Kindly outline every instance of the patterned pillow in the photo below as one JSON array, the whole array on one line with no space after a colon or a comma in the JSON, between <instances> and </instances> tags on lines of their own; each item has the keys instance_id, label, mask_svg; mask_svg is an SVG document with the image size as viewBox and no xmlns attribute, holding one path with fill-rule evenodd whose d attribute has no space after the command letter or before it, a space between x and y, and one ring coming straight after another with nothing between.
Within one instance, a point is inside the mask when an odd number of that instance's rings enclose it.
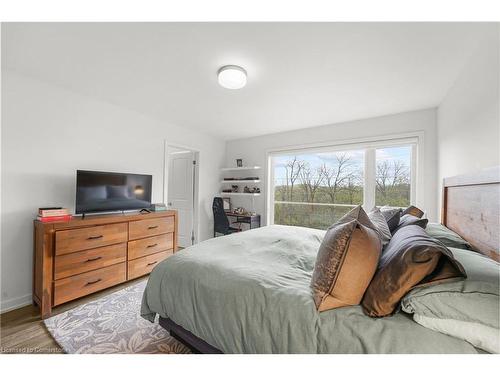
<instances>
[{"instance_id":1,"label":"patterned pillow","mask_svg":"<svg viewBox=\"0 0 500 375\"><path fill-rule=\"evenodd\" d=\"M361 206L357 206L328 229L319 249L311 282L311 286L316 307L319 312L335 308L359 304L376 270L381 251L381 242L377 230Z\"/></svg>"},{"instance_id":2,"label":"patterned pillow","mask_svg":"<svg viewBox=\"0 0 500 375\"><path fill-rule=\"evenodd\" d=\"M378 207L374 207L368 214L368 216L371 221L375 226L381 240L383 247L387 244L391 238L391 233L389 227L385 218Z\"/></svg>"},{"instance_id":3,"label":"patterned pillow","mask_svg":"<svg viewBox=\"0 0 500 375\"><path fill-rule=\"evenodd\" d=\"M399 208L394 208L386 206L384 206L379 209L385 218L391 233L394 231L399 224L400 219L402 210Z\"/></svg>"}]
</instances>

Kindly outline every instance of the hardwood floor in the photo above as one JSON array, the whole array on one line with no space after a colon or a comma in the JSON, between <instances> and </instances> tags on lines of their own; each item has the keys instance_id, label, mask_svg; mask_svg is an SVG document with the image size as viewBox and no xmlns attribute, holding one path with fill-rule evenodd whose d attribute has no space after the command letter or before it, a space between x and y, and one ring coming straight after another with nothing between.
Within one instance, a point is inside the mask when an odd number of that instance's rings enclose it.
<instances>
[{"instance_id":1,"label":"hardwood floor","mask_svg":"<svg viewBox=\"0 0 500 375\"><path fill-rule=\"evenodd\" d=\"M0 315L0 354L15 353L25 354L30 353L64 353L49 333L40 317L39 309L36 306L30 305ZM70 302L62 305L53 309L53 316L80 305L102 297L140 281L147 279L147 276L134 280Z\"/></svg>"}]
</instances>

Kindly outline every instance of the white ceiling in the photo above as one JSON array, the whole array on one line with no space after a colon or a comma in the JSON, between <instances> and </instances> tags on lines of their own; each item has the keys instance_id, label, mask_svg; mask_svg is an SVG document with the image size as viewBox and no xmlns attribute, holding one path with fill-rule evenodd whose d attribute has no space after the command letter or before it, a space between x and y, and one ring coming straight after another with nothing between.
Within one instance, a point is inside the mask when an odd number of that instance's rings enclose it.
<instances>
[{"instance_id":1,"label":"white ceiling","mask_svg":"<svg viewBox=\"0 0 500 375\"><path fill-rule=\"evenodd\" d=\"M50 23L4 23L2 29L2 67L43 80L146 114L164 121L199 130L227 140L438 106L478 42L491 24L454 23ZM216 71L226 64L240 65L248 71L248 85L240 90L226 90L217 85Z\"/></svg>"}]
</instances>

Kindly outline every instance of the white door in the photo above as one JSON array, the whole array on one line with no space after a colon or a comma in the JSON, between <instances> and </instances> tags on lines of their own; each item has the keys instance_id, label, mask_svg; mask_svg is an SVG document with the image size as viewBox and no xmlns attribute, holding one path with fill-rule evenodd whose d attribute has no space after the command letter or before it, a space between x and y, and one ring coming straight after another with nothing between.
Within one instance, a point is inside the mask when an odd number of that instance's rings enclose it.
<instances>
[{"instance_id":1,"label":"white door","mask_svg":"<svg viewBox=\"0 0 500 375\"><path fill-rule=\"evenodd\" d=\"M193 151L185 150L181 150L173 147L169 147L168 158L168 196L167 203L169 208L177 210L178 214L178 244L182 247L187 247L193 245L194 229L194 208L193 204L194 200L194 164L195 156Z\"/></svg>"}]
</instances>

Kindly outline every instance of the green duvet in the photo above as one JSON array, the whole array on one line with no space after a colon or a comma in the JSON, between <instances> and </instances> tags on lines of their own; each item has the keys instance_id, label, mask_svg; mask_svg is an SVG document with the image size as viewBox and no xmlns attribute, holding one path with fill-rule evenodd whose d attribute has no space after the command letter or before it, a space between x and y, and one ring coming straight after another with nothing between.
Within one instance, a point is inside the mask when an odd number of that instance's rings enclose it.
<instances>
[{"instance_id":1,"label":"green duvet","mask_svg":"<svg viewBox=\"0 0 500 375\"><path fill-rule=\"evenodd\" d=\"M316 311L309 286L319 246L325 232L314 229L273 225L253 230L208 240L177 253L156 266L150 276L143 298L141 315L152 322L156 315L169 318L208 343L226 353L477 353L476 349L466 342L425 328L414 322L409 314L398 313L391 317L376 319L365 316L359 306L340 308L320 313Z\"/></svg>"}]
</instances>

